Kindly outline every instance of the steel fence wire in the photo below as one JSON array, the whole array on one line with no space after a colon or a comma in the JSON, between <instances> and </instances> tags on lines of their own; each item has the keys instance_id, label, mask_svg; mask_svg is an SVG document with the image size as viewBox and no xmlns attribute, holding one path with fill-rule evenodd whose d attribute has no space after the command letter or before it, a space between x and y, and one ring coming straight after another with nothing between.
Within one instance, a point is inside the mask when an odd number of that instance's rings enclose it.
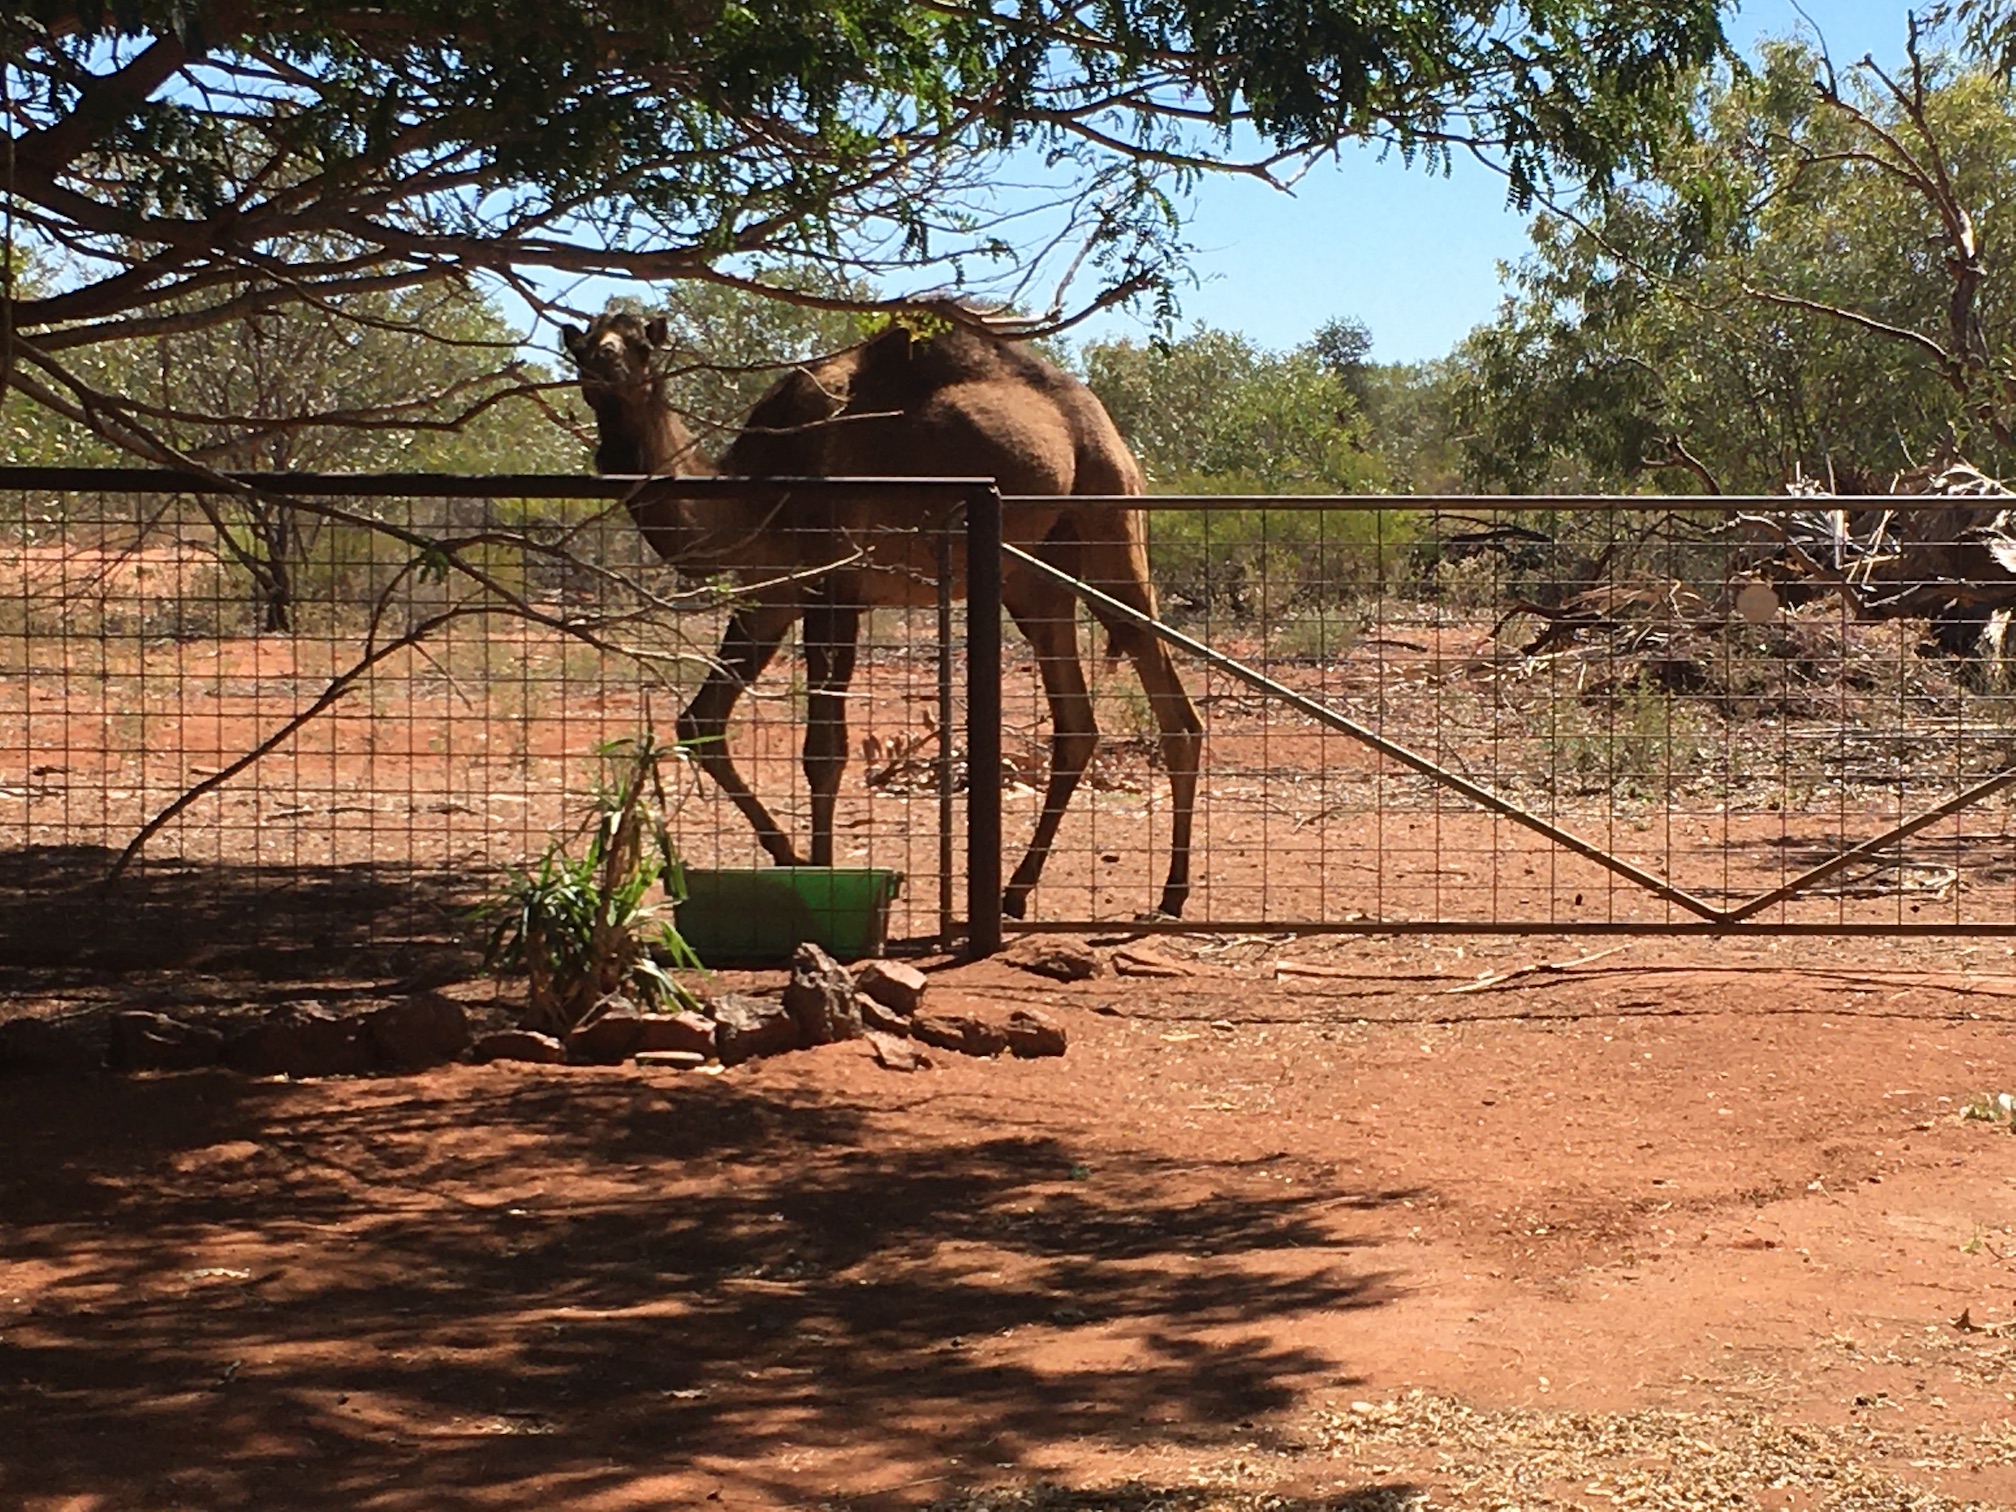
<instances>
[{"instance_id":1,"label":"steel fence wire","mask_svg":"<svg viewBox=\"0 0 2016 1512\"><path fill-rule=\"evenodd\" d=\"M1070 540L1017 541L1034 505L956 482L855 485L939 490L945 506L910 536L782 542L761 571L674 573L644 544L614 479L290 479L241 498L154 473L15 471L0 486L0 905L10 960L175 961L261 952L328 971L416 971L468 961L475 905L583 823L613 741L683 735L673 833L690 866L727 869L815 859L903 873L889 931L899 950L1027 931L2016 933L2016 713L2004 633L2016 595L1991 566L1999 526L1982 499L1140 499L1074 502L1074 510L1142 510L1153 607L1129 606L1124 585L1077 583ZM1204 727L1187 892L1171 891L1186 699ZM1057 829L1020 915L998 907L1049 807ZM882 577L865 602L802 613L834 575L871 562ZM1166 651L1181 692L1150 692L1136 669L1148 640ZM1008 541L968 561L976 505ZM679 723L710 680L719 717ZM1088 708L1100 737L1088 760L1074 709Z\"/></svg>"},{"instance_id":2,"label":"steel fence wire","mask_svg":"<svg viewBox=\"0 0 2016 1512\"><path fill-rule=\"evenodd\" d=\"M1928 542L2000 542L1990 501L1911 498L1912 530L1895 528L1903 500L1690 499L1151 499L1126 504L1148 509L1166 632L1190 642L1182 663L1209 730L1198 821L1199 886L1181 922L1128 918L1116 865L1152 865L1159 801L1151 750L1113 741L1105 781L1064 833L1039 920L1015 928L1379 932L1619 933L1764 929L1795 933L2009 933L2016 918L2007 789L2016 779L2005 631L2016 582L1984 548L1962 578L1938 574ZM1129 727L1121 684L1108 729Z\"/></svg>"},{"instance_id":3,"label":"steel fence wire","mask_svg":"<svg viewBox=\"0 0 2016 1512\"><path fill-rule=\"evenodd\" d=\"M649 551L620 499L635 479L271 479L261 497L221 496L155 473L0 472L0 797L0 910L10 962L200 964L207 956L297 962L321 972L465 971L485 928L474 912L510 874L578 836L611 772L611 747L648 731L667 742L720 659L739 609L781 580L791 592L852 548L825 540L792 545L802 567L765 575L676 574ZM907 600L860 614L830 861L902 874L889 932L900 942L937 943L949 927L941 834L946 709L963 730L965 686L945 694L940 643L962 650L963 610L941 615L937 562L963 549L963 535L941 531ZM674 837L687 866L766 867L773 858L711 769L731 762L802 862L812 859L814 816L804 746L817 671L834 657L791 616L722 730L690 742L670 770Z\"/></svg>"}]
</instances>

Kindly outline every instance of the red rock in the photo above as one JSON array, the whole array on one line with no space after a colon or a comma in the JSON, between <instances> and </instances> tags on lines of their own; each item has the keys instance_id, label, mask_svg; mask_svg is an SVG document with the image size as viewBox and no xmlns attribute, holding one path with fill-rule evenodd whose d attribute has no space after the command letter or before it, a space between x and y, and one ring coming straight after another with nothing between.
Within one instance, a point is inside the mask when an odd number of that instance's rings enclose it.
<instances>
[{"instance_id":1,"label":"red rock","mask_svg":"<svg viewBox=\"0 0 2016 1512\"><path fill-rule=\"evenodd\" d=\"M754 1058L788 1051L804 1047L800 1023L782 1004L728 993L714 1003L717 1054L724 1065L732 1066Z\"/></svg>"},{"instance_id":2,"label":"red rock","mask_svg":"<svg viewBox=\"0 0 2016 1512\"><path fill-rule=\"evenodd\" d=\"M783 1005L799 1026L801 1044L818 1045L859 1038L863 1032L853 977L815 942L802 943L794 953L790 983L783 993Z\"/></svg>"},{"instance_id":3,"label":"red rock","mask_svg":"<svg viewBox=\"0 0 2016 1512\"><path fill-rule=\"evenodd\" d=\"M1030 972L1064 982L1084 980L1099 976L1104 968L1099 954L1081 942L1067 938L1033 937L1011 948L1002 957L1005 963Z\"/></svg>"},{"instance_id":4,"label":"red rock","mask_svg":"<svg viewBox=\"0 0 2016 1512\"><path fill-rule=\"evenodd\" d=\"M878 959L865 962L854 970L854 984L860 992L882 1006L904 1016L915 1014L922 1006L929 983L923 972L905 963Z\"/></svg>"},{"instance_id":5,"label":"red rock","mask_svg":"<svg viewBox=\"0 0 2016 1512\"><path fill-rule=\"evenodd\" d=\"M876 1062L886 1069L902 1072L910 1072L928 1068L932 1064L928 1056L911 1040L876 1030L868 1030L865 1036Z\"/></svg>"},{"instance_id":6,"label":"red rock","mask_svg":"<svg viewBox=\"0 0 2016 1512\"><path fill-rule=\"evenodd\" d=\"M1062 1025L1037 1010L1018 1009L1011 1011L1003 1027L1010 1052L1018 1058L1039 1058L1061 1056L1066 1053L1068 1038Z\"/></svg>"},{"instance_id":7,"label":"red rock","mask_svg":"<svg viewBox=\"0 0 2016 1512\"><path fill-rule=\"evenodd\" d=\"M911 1031L911 1016L897 1012L866 996L861 996L857 1001L863 1028L902 1038L908 1037Z\"/></svg>"},{"instance_id":8,"label":"red rock","mask_svg":"<svg viewBox=\"0 0 2016 1512\"><path fill-rule=\"evenodd\" d=\"M220 1031L153 1012L132 1011L116 1014L111 1021L108 1063L115 1068L128 1071L178 1071L215 1065L222 1055L224 1036Z\"/></svg>"},{"instance_id":9,"label":"red rock","mask_svg":"<svg viewBox=\"0 0 2016 1512\"><path fill-rule=\"evenodd\" d=\"M632 1059L639 1067L685 1071L695 1069L705 1063L709 1055L689 1050L641 1050Z\"/></svg>"},{"instance_id":10,"label":"red rock","mask_svg":"<svg viewBox=\"0 0 2016 1512\"><path fill-rule=\"evenodd\" d=\"M1004 1028L971 1015L927 1013L918 1015L910 1022L914 1038L936 1047L978 1057L991 1057L1009 1049L1009 1040Z\"/></svg>"},{"instance_id":11,"label":"red rock","mask_svg":"<svg viewBox=\"0 0 2016 1512\"><path fill-rule=\"evenodd\" d=\"M676 1052L697 1054L703 1062L715 1054L715 1023L698 1012L685 1011L673 1014L638 1014L642 1030L636 1053Z\"/></svg>"},{"instance_id":12,"label":"red rock","mask_svg":"<svg viewBox=\"0 0 2016 1512\"><path fill-rule=\"evenodd\" d=\"M296 1003L278 1006L261 1022L226 1042L223 1060L235 1070L254 1076L282 1075L298 1078L364 1074L375 1068L375 1058L361 1018L334 1014L316 1005Z\"/></svg>"},{"instance_id":13,"label":"red rock","mask_svg":"<svg viewBox=\"0 0 2016 1512\"><path fill-rule=\"evenodd\" d=\"M644 1015L628 1010L618 1010L605 1013L591 1022L572 1031L566 1041L568 1059L580 1063L613 1065L622 1063L643 1046L645 1032Z\"/></svg>"},{"instance_id":14,"label":"red rock","mask_svg":"<svg viewBox=\"0 0 2016 1512\"><path fill-rule=\"evenodd\" d=\"M386 1067L399 1070L416 1070L458 1059L469 1045L470 1031L466 1012L460 1002L429 992L367 1013L362 1022L377 1060Z\"/></svg>"},{"instance_id":15,"label":"red rock","mask_svg":"<svg viewBox=\"0 0 2016 1512\"><path fill-rule=\"evenodd\" d=\"M477 1039L470 1049L470 1058L479 1063L499 1061L515 1061L539 1064L557 1064L564 1061L566 1053L563 1044L553 1036L525 1029L513 1029L488 1033Z\"/></svg>"},{"instance_id":16,"label":"red rock","mask_svg":"<svg viewBox=\"0 0 2016 1512\"><path fill-rule=\"evenodd\" d=\"M1165 978L1187 977L1194 974L1193 968L1152 947L1133 945L1116 951L1111 960L1116 973L1122 976Z\"/></svg>"}]
</instances>

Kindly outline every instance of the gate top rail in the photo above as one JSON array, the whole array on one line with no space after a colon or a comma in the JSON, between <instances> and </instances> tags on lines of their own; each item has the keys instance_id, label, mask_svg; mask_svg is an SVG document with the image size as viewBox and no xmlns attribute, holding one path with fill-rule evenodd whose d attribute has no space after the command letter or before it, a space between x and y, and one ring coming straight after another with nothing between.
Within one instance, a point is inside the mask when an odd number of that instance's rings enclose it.
<instances>
[{"instance_id":1,"label":"gate top rail","mask_svg":"<svg viewBox=\"0 0 2016 1512\"><path fill-rule=\"evenodd\" d=\"M1367 512L1432 510L1494 512L1552 510L1567 512L1624 513L1661 510L1701 512L1783 511L1808 509L1973 510L1988 506L2016 509L2016 495L1701 495L1639 494L1617 495L1565 494L1365 494L1338 495L1268 494L1239 495L1171 494L1070 496L1071 507L1110 507L1155 510L1249 510ZM1055 503L1054 496L1006 494L1002 501L1009 506Z\"/></svg>"},{"instance_id":2,"label":"gate top rail","mask_svg":"<svg viewBox=\"0 0 2016 1512\"><path fill-rule=\"evenodd\" d=\"M955 493L964 499L973 489L993 487L993 480L974 477L731 477L704 475L384 472L380 473L230 472L216 475L143 467L0 466L0 491L93 492L138 494L227 493L239 487L330 497L383 497L625 499L646 483L673 484L681 495L731 494L755 487L787 486L841 492L862 487ZM2016 510L2016 496L1974 495L1370 494L1187 494L1071 495L1072 507L1172 510L1474 511L1548 510L1613 513L1653 510L1726 511L1845 508L1973 511L2005 499ZM1005 506L1055 504L1056 495L1003 495Z\"/></svg>"},{"instance_id":3,"label":"gate top rail","mask_svg":"<svg viewBox=\"0 0 2016 1512\"><path fill-rule=\"evenodd\" d=\"M992 488L991 479L954 477L728 477L707 475L577 474L518 473L462 474L427 472L342 473L298 472L227 472L216 475L147 467L0 466L0 491L85 492L140 494L230 494L240 487L322 497L539 498L624 500L647 484L664 484L683 495L729 494L781 486L841 493L863 488L941 492L964 499L976 488Z\"/></svg>"}]
</instances>

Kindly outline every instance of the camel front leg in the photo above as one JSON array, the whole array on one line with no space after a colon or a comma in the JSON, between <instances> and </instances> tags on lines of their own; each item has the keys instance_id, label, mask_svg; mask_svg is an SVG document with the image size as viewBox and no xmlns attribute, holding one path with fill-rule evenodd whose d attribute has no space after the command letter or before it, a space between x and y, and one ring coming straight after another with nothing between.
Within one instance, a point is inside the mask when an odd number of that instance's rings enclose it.
<instances>
[{"instance_id":1,"label":"camel front leg","mask_svg":"<svg viewBox=\"0 0 2016 1512\"><path fill-rule=\"evenodd\" d=\"M806 606L801 630L808 680L807 727L802 758L812 806L812 865L832 866L837 795L848 756L846 702L857 658L860 611L856 606L834 604L821 596Z\"/></svg>"},{"instance_id":2,"label":"camel front leg","mask_svg":"<svg viewBox=\"0 0 2016 1512\"><path fill-rule=\"evenodd\" d=\"M695 696L678 718L677 730L680 743L690 749L694 759L718 784L750 824L763 848L779 866L803 864L790 840L738 773L726 745L727 724L737 701L771 661L800 611L794 603L758 602L733 611L714 663Z\"/></svg>"},{"instance_id":3,"label":"camel front leg","mask_svg":"<svg viewBox=\"0 0 2016 1512\"><path fill-rule=\"evenodd\" d=\"M1097 728L1077 638L1077 599L1071 592L1048 582L1023 580L1004 590L1004 600L1015 622L1035 652L1052 722L1052 753L1042 812L1029 846L1003 894L1003 913L1012 918L1024 918L1029 894L1037 884L1071 798L1097 747ZM969 781L999 781L999 774L973 772Z\"/></svg>"}]
</instances>

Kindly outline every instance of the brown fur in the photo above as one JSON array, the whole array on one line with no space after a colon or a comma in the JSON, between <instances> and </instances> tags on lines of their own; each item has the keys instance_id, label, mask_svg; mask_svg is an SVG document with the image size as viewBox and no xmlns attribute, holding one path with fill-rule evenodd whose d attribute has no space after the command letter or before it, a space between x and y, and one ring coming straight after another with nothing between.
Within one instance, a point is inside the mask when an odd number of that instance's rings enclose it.
<instances>
[{"instance_id":1,"label":"brown fur","mask_svg":"<svg viewBox=\"0 0 2016 1512\"><path fill-rule=\"evenodd\" d=\"M1004 538L1143 613L1155 614L1141 511L1126 506L1069 505L1069 495L1139 495L1143 474L1096 397L1077 380L1024 349L958 324L925 340L895 326L857 348L789 373L759 402L721 460L722 475L760 477L992 477L1004 495L1045 496L1004 510ZM804 761L813 801L812 864L831 865L833 808L847 750L844 703L863 609L935 603L944 503L900 491L840 498L783 490L735 500L702 499L670 487L646 488L631 499L632 515L656 552L678 567L731 571L758 588L733 617L714 669L680 720L680 735L750 821L773 859L794 864L797 851L736 771L722 739L734 704L801 617L810 691ZM1070 591L1011 561L1004 573L1003 602L1036 653L1053 721L1052 762L1042 817L1003 899L1007 912L1020 917L1097 739ZM1100 615L1116 649L1132 658L1158 724L1172 791L1172 857L1159 911L1179 915L1189 889L1189 850L1203 728L1162 643L1127 621ZM597 460L640 458L645 472L693 471L691 442L664 430L662 394L641 383L600 403L589 385L611 386L583 363L583 386L601 426ZM620 317L603 317L594 333L568 337L569 352L594 354L610 345L601 326ZM955 572L954 593L964 594L963 567Z\"/></svg>"}]
</instances>

